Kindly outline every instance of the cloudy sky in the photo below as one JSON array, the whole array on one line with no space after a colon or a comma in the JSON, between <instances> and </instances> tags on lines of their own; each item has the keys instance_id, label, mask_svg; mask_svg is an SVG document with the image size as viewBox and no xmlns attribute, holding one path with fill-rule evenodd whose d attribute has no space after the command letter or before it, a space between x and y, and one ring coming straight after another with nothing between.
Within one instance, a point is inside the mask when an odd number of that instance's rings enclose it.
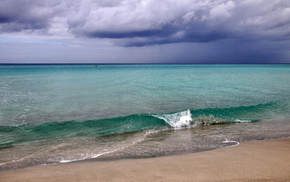
<instances>
[{"instance_id":1,"label":"cloudy sky","mask_svg":"<svg viewBox=\"0 0 290 182\"><path fill-rule=\"evenodd\" d=\"M285 0L0 0L0 63L290 63L290 0Z\"/></svg>"}]
</instances>

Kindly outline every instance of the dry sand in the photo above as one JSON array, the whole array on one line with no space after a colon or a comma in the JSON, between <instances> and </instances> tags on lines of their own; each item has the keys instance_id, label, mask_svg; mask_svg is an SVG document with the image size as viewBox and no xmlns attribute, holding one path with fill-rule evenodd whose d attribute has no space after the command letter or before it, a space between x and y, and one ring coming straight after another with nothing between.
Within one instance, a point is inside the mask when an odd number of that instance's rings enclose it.
<instances>
[{"instance_id":1,"label":"dry sand","mask_svg":"<svg viewBox=\"0 0 290 182\"><path fill-rule=\"evenodd\" d=\"M246 181L290 181L290 139L280 139L282 140L258 141L250 142L241 144L235 147L225 148L198 153L175 156L164 157L145 159L140 159L124 160L105 162L94 162L74 163L51 166L40 167L36 167L18 170L0 172L0 182L13 181L66 181L70 182L77 181L155 181Z\"/></svg>"}]
</instances>

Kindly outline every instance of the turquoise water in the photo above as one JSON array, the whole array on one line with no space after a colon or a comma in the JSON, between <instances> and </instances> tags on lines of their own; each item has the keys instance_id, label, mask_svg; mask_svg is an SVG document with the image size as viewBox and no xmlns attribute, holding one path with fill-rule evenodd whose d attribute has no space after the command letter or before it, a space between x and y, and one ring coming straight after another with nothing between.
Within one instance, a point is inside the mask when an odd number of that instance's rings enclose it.
<instances>
[{"instance_id":1,"label":"turquoise water","mask_svg":"<svg viewBox=\"0 0 290 182\"><path fill-rule=\"evenodd\" d=\"M0 65L0 169L5 170L37 165L43 165L90 159L101 160L110 160L122 158L149 157L201 151L233 145L243 141L289 137L290 101L290 64L281 65L101 65L97 68L92 65Z\"/></svg>"}]
</instances>

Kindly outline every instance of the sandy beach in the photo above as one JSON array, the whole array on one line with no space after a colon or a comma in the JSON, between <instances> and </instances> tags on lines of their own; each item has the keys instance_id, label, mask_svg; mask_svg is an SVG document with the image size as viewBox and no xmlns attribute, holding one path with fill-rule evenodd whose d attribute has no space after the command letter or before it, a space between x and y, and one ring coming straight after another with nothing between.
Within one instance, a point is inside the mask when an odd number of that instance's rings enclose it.
<instances>
[{"instance_id":1,"label":"sandy beach","mask_svg":"<svg viewBox=\"0 0 290 182\"><path fill-rule=\"evenodd\" d=\"M35 167L11 171L0 172L0 176L1 182L12 181L104 181L290 181L290 139L283 139L279 140L257 141L243 143L235 147L223 148L215 150L197 153L175 156L171 156L146 159L140 159L124 160L104 162L93 162L73 163L51 166L47 166Z\"/></svg>"}]
</instances>

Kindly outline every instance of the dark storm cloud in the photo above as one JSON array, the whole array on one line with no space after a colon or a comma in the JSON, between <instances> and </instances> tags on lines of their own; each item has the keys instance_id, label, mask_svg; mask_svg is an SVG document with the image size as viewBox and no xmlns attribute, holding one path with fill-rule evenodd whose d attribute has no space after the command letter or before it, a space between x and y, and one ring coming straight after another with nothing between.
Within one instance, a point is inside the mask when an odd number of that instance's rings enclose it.
<instances>
[{"instance_id":1,"label":"dark storm cloud","mask_svg":"<svg viewBox=\"0 0 290 182\"><path fill-rule=\"evenodd\" d=\"M183 37L169 38L163 34L162 34L155 36L150 37L150 40L148 37L144 39L138 40L131 39L129 42L128 40L122 41L116 41L116 44L121 46L128 47L134 46L139 47L158 44L158 45L174 43L180 43L184 42L185 43L187 42L206 43L222 39L225 39L229 37L229 35L223 32L218 32L215 31L211 32L188 32L184 35L181 36Z\"/></svg>"},{"instance_id":2,"label":"dark storm cloud","mask_svg":"<svg viewBox=\"0 0 290 182\"><path fill-rule=\"evenodd\" d=\"M156 36L160 35L163 36L163 32L159 30L143 30L143 31L125 32L112 32L108 31L98 32L92 32L85 34L86 37L90 37L95 38L93 37L104 38L110 38L119 39L126 38L143 37L149 37Z\"/></svg>"},{"instance_id":3,"label":"dark storm cloud","mask_svg":"<svg viewBox=\"0 0 290 182\"><path fill-rule=\"evenodd\" d=\"M79 33L83 36L93 38L101 38L120 39L116 41L115 40L115 44L128 47L132 46L136 46L138 47L146 45L165 44L172 43L191 42L195 42L204 43L213 41L221 39L229 38L231 35L231 33L222 31L214 30L210 30L209 28L202 25L189 28L190 27L183 27L172 25L165 25L159 29L144 30L128 31L130 30L124 31L97 31L93 32ZM199 31L201 27L203 31ZM79 34L75 32L77 35Z\"/></svg>"},{"instance_id":4,"label":"dark storm cloud","mask_svg":"<svg viewBox=\"0 0 290 182\"><path fill-rule=\"evenodd\" d=\"M122 1L116 1L108 6L102 6L102 3L96 3L93 1L85 1L74 8L68 19L68 25L73 34L81 37L117 39L114 44L126 46L138 46L173 43L190 42L210 42L218 40L231 38L250 39L265 39L270 40L289 39L290 25L290 2L281 0L275 1L266 0L262 1L252 0L239 1L217 0L185 0L157 1L149 0L145 1L133 0L126 0Z\"/></svg>"},{"instance_id":5,"label":"dark storm cloud","mask_svg":"<svg viewBox=\"0 0 290 182\"><path fill-rule=\"evenodd\" d=\"M241 1L237 0L166 0L162 1L150 0L47 0L1 0L0 7L0 32L20 32L24 30L42 31L47 31L56 24L54 20L57 16L63 19L65 30L77 37L110 39L114 44L124 46L140 46L188 42L203 43L213 42L218 40L231 39L268 40L272 41L290 39L290 1L282 0L245 0Z\"/></svg>"},{"instance_id":6,"label":"dark storm cloud","mask_svg":"<svg viewBox=\"0 0 290 182\"><path fill-rule=\"evenodd\" d=\"M40 0L1 0L0 5L0 32L15 32L25 30L44 30L49 28L50 24L50 20L58 15L62 14L63 8L64 3L60 1L56 0L44 0L38 1Z\"/></svg>"}]
</instances>

